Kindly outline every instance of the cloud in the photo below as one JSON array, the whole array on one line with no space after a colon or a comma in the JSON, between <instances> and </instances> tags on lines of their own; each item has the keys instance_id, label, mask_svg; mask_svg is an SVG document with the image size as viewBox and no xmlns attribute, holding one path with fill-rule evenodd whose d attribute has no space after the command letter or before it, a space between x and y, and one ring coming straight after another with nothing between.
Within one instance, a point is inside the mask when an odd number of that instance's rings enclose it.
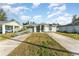
<instances>
[{"instance_id":1,"label":"cloud","mask_svg":"<svg viewBox=\"0 0 79 59\"><path fill-rule=\"evenodd\" d=\"M63 12L64 10L65 12L66 8L65 4L59 7L55 7L52 9Z\"/></svg>"},{"instance_id":2,"label":"cloud","mask_svg":"<svg viewBox=\"0 0 79 59\"><path fill-rule=\"evenodd\" d=\"M39 24L43 22L44 20L42 16L43 15L36 15L32 17L32 21L33 21Z\"/></svg>"},{"instance_id":3,"label":"cloud","mask_svg":"<svg viewBox=\"0 0 79 59\"><path fill-rule=\"evenodd\" d=\"M54 16L57 16L62 13L59 11L55 12L57 13L53 13L49 14L47 18L49 19L50 18Z\"/></svg>"},{"instance_id":4,"label":"cloud","mask_svg":"<svg viewBox=\"0 0 79 59\"><path fill-rule=\"evenodd\" d=\"M52 8L52 11L48 13L48 18L47 16L48 22L48 23L52 23L53 22L54 23L58 23L62 25L68 24L72 22L72 16L68 13L66 12L66 8L67 9L65 4L52 4L48 7Z\"/></svg>"},{"instance_id":5,"label":"cloud","mask_svg":"<svg viewBox=\"0 0 79 59\"><path fill-rule=\"evenodd\" d=\"M33 17L33 20L37 20L42 17L41 15L37 15Z\"/></svg>"},{"instance_id":6,"label":"cloud","mask_svg":"<svg viewBox=\"0 0 79 59\"><path fill-rule=\"evenodd\" d=\"M9 12L16 15L19 14L21 14L24 10L28 10L30 9L24 6L12 7L11 5L7 4L3 4L1 7L4 11L8 13Z\"/></svg>"},{"instance_id":7,"label":"cloud","mask_svg":"<svg viewBox=\"0 0 79 59\"><path fill-rule=\"evenodd\" d=\"M64 15L60 16L59 16L53 20L51 21L55 21L53 22L58 23L62 25L68 24L72 22L72 16L70 14L66 13Z\"/></svg>"},{"instance_id":8,"label":"cloud","mask_svg":"<svg viewBox=\"0 0 79 59\"><path fill-rule=\"evenodd\" d=\"M17 3L8 3L6 4L11 5L15 4Z\"/></svg>"},{"instance_id":9,"label":"cloud","mask_svg":"<svg viewBox=\"0 0 79 59\"><path fill-rule=\"evenodd\" d=\"M68 17L62 16L63 17L58 17L57 22L62 25L68 24L71 23L72 19L71 21L72 17Z\"/></svg>"},{"instance_id":10,"label":"cloud","mask_svg":"<svg viewBox=\"0 0 79 59\"><path fill-rule=\"evenodd\" d=\"M14 13L18 12L17 13L24 10L29 10L29 8L21 6L20 7L12 8L12 12Z\"/></svg>"},{"instance_id":11,"label":"cloud","mask_svg":"<svg viewBox=\"0 0 79 59\"><path fill-rule=\"evenodd\" d=\"M50 18L54 16L57 16L64 13L66 9L66 6L64 5L60 5L62 6L54 7L53 8L53 12L51 12L49 13L47 18Z\"/></svg>"},{"instance_id":12,"label":"cloud","mask_svg":"<svg viewBox=\"0 0 79 59\"><path fill-rule=\"evenodd\" d=\"M32 3L32 8L37 8L40 4L41 3Z\"/></svg>"},{"instance_id":13,"label":"cloud","mask_svg":"<svg viewBox=\"0 0 79 59\"><path fill-rule=\"evenodd\" d=\"M24 20L28 20L32 18L29 16L23 15L19 17L21 18L19 19Z\"/></svg>"},{"instance_id":14,"label":"cloud","mask_svg":"<svg viewBox=\"0 0 79 59\"><path fill-rule=\"evenodd\" d=\"M61 3L53 3L49 4L48 8L50 9L51 8L56 7L61 5Z\"/></svg>"}]
</instances>

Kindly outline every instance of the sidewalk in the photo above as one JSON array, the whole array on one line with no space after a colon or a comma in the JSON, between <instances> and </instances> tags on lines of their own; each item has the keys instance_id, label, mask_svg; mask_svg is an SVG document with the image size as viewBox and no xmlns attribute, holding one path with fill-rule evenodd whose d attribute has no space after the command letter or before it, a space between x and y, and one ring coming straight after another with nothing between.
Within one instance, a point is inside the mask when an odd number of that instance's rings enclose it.
<instances>
[{"instance_id":1,"label":"sidewalk","mask_svg":"<svg viewBox=\"0 0 79 59\"><path fill-rule=\"evenodd\" d=\"M66 49L71 52L78 53L79 55L79 40L76 40L66 36L54 33L48 33L48 35L54 39L56 41L62 46ZM74 55L76 55L75 53Z\"/></svg>"},{"instance_id":2,"label":"sidewalk","mask_svg":"<svg viewBox=\"0 0 79 59\"><path fill-rule=\"evenodd\" d=\"M2 41L0 43L0 56L6 56L7 55L12 51L19 45L20 45L21 42L16 41L7 39L8 40ZM13 38L11 39L16 39L22 41L26 40L24 39L26 38L31 34L23 34L25 35L21 35Z\"/></svg>"}]
</instances>

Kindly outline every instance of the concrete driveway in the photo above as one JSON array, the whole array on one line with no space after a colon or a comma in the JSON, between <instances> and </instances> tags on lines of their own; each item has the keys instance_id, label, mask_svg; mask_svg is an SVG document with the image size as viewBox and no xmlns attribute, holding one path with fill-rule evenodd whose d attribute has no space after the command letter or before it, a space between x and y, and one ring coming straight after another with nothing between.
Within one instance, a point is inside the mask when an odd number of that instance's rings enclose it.
<instances>
[{"instance_id":1,"label":"concrete driveway","mask_svg":"<svg viewBox=\"0 0 79 59\"><path fill-rule=\"evenodd\" d=\"M48 33L48 35L54 39L56 41L62 46L69 51L75 53L72 55L79 55L79 40L76 40L66 36L54 33Z\"/></svg>"},{"instance_id":2,"label":"concrete driveway","mask_svg":"<svg viewBox=\"0 0 79 59\"><path fill-rule=\"evenodd\" d=\"M15 41L16 40L7 39L5 40L0 42L0 56L6 56L7 55L12 51L19 45L20 45L21 42ZM23 41L31 34L23 34L25 35L21 35L13 38L11 39L16 39L22 41Z\"/></svg>"}]
</instances>

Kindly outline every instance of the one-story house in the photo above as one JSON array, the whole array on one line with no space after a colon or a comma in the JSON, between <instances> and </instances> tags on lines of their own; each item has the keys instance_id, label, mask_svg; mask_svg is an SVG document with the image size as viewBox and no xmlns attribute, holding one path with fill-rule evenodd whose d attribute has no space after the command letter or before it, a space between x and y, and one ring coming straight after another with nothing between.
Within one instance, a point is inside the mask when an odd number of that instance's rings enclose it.
<instances>
[{"instance_id":1,"label":"one-story house","mask_svg":"<svg viewBox=\"0 0 79 59\"><path fill-rule=\"evenodd\" d=\"M16 32L22 29L22 24L21 26L18 22L14 21L0 21L0 32L1 34L5 34L7 32Z\"/></svg>"},{"instance_id":2,"label":"one-story house","mask_svg":"<svg viewBox=\"0 0 79 59\"><path fill-rule=\"evenodd\" d=\"M56 32L57 30L57 24L27 24L29 25L24 25L23 27L28 29L29 32Z\"/></svg>"},{"instance_id":3,"label":"one-story house","mask_svg":"<svg viewBox=\"0 0 79 59\"><path fill-rule=\"evenodd\" d=\"M58 27L59 30L57 31L62 32L68 32L75 33L79 33L79 25L75 25L70 24L66 25L58 26Z\"/></svg>"},{"instance_id":4,"label":"one-story house","mask_svg":"<svg viewBox=\"0 0 79 59\"><path fill-rule=\"evenodd\" d=\"M79 16L75 16L74 18L73 16L73 21L69 24L58 26L59 30L57 31L64 32L68 32L75 33L79 33Z\"/></svg>"}]
</instances>

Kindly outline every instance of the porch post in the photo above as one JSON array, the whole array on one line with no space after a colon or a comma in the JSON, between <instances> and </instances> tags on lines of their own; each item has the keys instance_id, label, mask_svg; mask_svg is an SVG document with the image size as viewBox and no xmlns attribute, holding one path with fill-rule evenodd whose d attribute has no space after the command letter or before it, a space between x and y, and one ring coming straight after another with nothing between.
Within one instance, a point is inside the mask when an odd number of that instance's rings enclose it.
<instances>
[{"instance_id":1,"label":"porch post","mask_svg":"<svg viewBox=\"0 0 79 59\"><path fill-rule=\"evenodd\" d=\"M36 26L34 26L34 32L36 32Z\"/></svg>"},{"instance_id":2,"label":"porch post","mask_svg":"<svg viewBox=\"0 0 79 59\"><path fill-rule=\"evenodd\" d=\"M42 32L41 29L41 24L40 27L40 32Z\"/></svg>"},{"instance_id":3,"label":"porch post","mask_svg":"<svg viewBox=\"0 0 79 59\"><path fill-rule=\"evenodd\" d=\"M13 26L13 34L15 31L15 26Z\"/></svg>"},{"instance_id":4,"label":"porch post","mask_svg":"<svg viewBox=\"0 0 79 59\"><path fill-rule=\"evenodd\" d=\"M5 34L6 30L5 29L5 25L2 25L2 34Z\"/></svg>"}]
</instances>

